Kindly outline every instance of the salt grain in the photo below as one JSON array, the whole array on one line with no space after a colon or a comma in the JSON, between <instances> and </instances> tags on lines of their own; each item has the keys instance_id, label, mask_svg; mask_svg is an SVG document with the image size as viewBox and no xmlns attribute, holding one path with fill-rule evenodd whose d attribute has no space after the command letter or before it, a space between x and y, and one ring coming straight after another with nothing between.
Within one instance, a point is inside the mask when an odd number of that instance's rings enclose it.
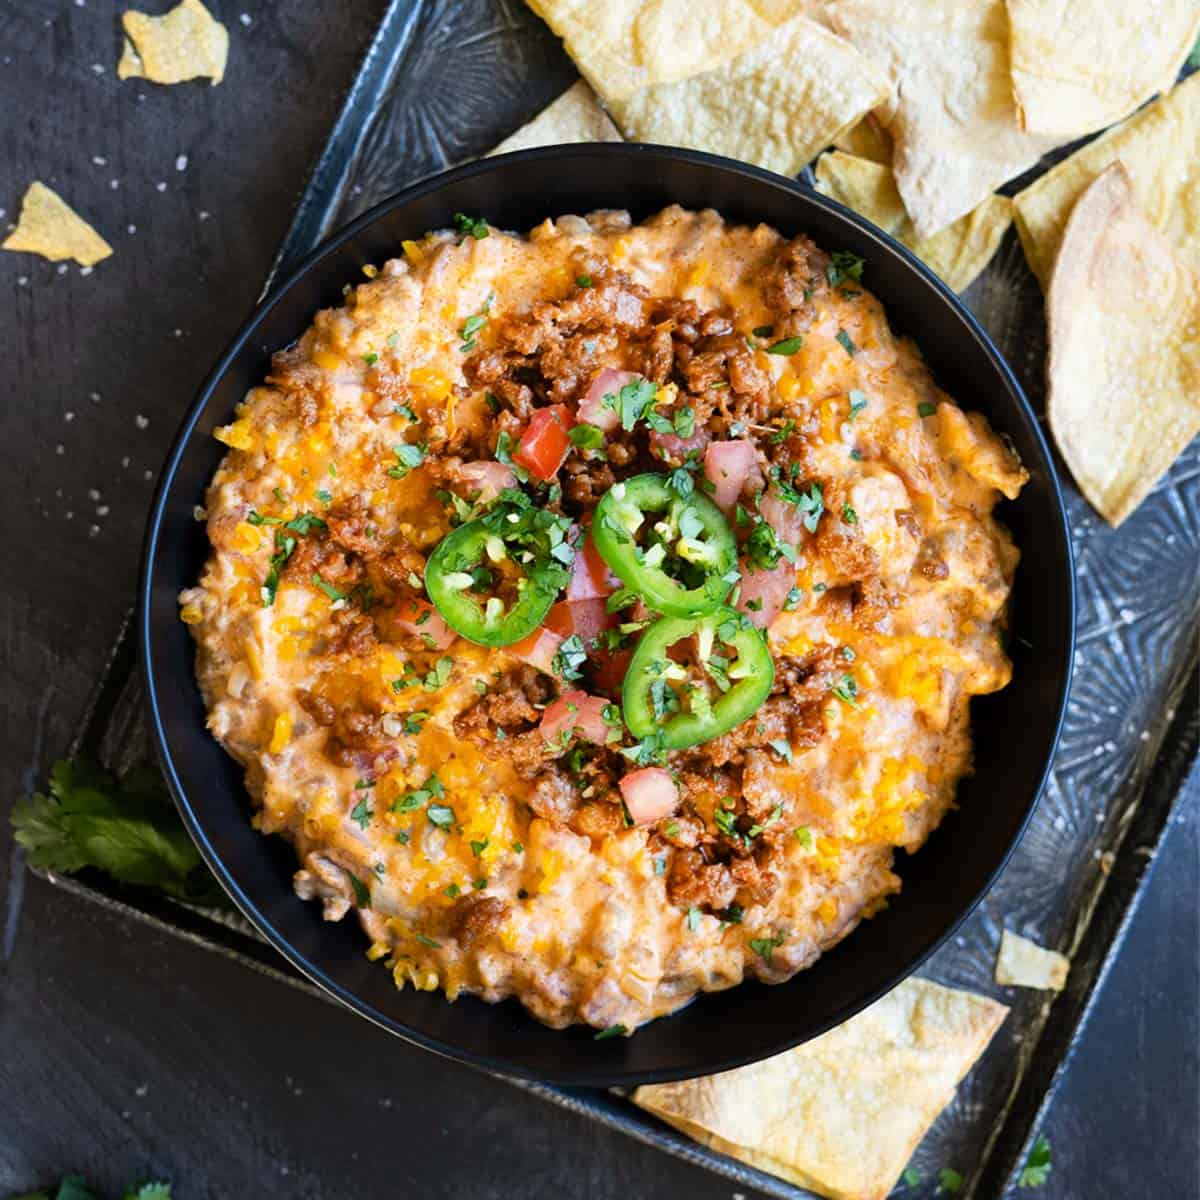
<instances>
[{"instance_id":1,"label":"salt grain","mask_svg":"<svg viewBox=\"0 0 1200 1200\"><path fill-rule=\"evenodd\" d=\"M175 168L177 172L182 172L186 170L189 160L187 154L179 154L175 161Z\"/></svg>"},{"instance_id":2,"label":"salt grain","mask_svg":"<svg viewBox=\"0 0 1200 1200\"><path fill-rule=\"evenodd\" d=\"M80 268L80 275L84 277L90 276L93 272L94 268L91 266L85 266Z\"/></svg>"},{"instance_id":3,"label":"salt grain","mask_svg":"<svg viewBox=\"0 0 1200 1200\"><path fill-rule=\"evenodd\" d=\"M64 412L64 418L68 423L74 420L76 414L72 410L68 410Z\"/></svg>"},{"instance_id":4,"label":"salt grain","mask_svg":"<svg viewBox=\"0 0 1200 1200\"><path fill-rule=\"evenodd\" d=\"M204 221L210 218L210 214L207 210L202 210L198 212L198 217L200 221Z\"/></svg>"},{"instance_id":5,"label":"salt grain","mask_svg":"<svg viewBox=\"0 0 1200 1200\"><path fill-rule=\"evenodd\" d=\"M89 498L94 502L97 501L101 498L101 494L98 489L93 488L88 491Z\"/></svg>"},{"instance_id":6,"label":"salt grain","mask_svg":"<svg viewBox=\"0 0 1200 1200\"><path fill-rule=\"evenodd\" d=\"M122 458L121 463L122 468L127 468L130 466L131 460L130 456L126 456Z\"/></svg>"},{"instance_id":7,"label":"salt grain","mask_svg":"<svg viewBox=\"0 0 1200 1200\"><path fill-rule=\"evenodd\" d=\"M127 233L131 235L136 233L137 229L136 225L130 223L127 227Z\"/></svg>"},{"instance_id":8,"label":"salt grain","mask_svg":"<svg viewBox=\"0 0 1200 1200\"><path fill-rule=\"evenodd\" d=\"M148 427L149 421L147 417L141 414L137 414L135 417L135 423L137 428L145 430Z\"/></svg>"},{"instance_id":9,"label":"salt grain","mask_svg":"<svg viewBox=\"0 0 1200 1200\"><path fill-rule=\"evenodd\" d=\"M104 156L94 155L91 160L94 165L99 166L103 166L107 165L107 160Z\"/></svg>"},{"instance_id":10,"label":"salt grain","mask_svg":"<svg viewBox=\"0 0 1200 1200\"><path fill-rule=\"evenodd\" d=\"M114 178L110 180L110 189L115 190L119 189L120 184L118 180Z\"/></svg>"},{"instance_id":11,"label":"salt grain","mask_svg":"<svg viewBox=\"0 0 1200 1200\"><path fill-rule=\"evenodd\" d=\"M99 63L94 63L90 66L92 71L96 76L102 75L105 71L105 67Z\"/></svg>"},{"instance_id":12,"label":"salt grain","mask_svg":"<svg viewBox=\"0 0 1200 1200\"><path fill-rule=\"evenodd\" d=\"M100 505L95 509L97 517L103 517L108 515L110 511L110 507L107 505Z\"/></svg>"},{"instance_id":13,"label":"salt grain","mask_svg":"<svg viewBox=\"0 0 1200 1200\"><path fill-rule=\"evenodd\" d=\"M250 27L252 24L252 17L247 13L244 12L240 14L239 19L240 23L245 27Z\"/></svg>"},{"instance_id":14,"label":"salt grain","mask_svg":"<svg viewBox=\"0 0 1200 1200\"><path fill-rule=\"evenodd\" d=\"M100 525L94 524L89 527L88 534L89 537L94 537L98 535L100 531Z\"/></svg>"},{"instance_id":15,"label":"salt grain","mask_svg":"<svg viewBox=\"0 0 1200 1200\"><path fill-rule=\"evenodd\" d=\"M90 400L94 403L99 403L101 400L101 394L95 391L89 393Z\"/></svg>"},{"instance_id":16,"label":"salt grain","mask_svg":"<svg viewBox=\"0 0 1200 1200\"><path fill-rule=\"evenodd\" d=\"M57 274L61 275L66 274L69 268L67 263L61 263L57 268Z\"/></svg>"},{"instance_id":17,"label":"salt grain","mask_svg":"<svg viewBox=\"0 0 1200 1200\"><path fill-rule=\"evenodd\" d=\"M20 276L17 281L18 285L23 287L28 285L28 276Z\"/></svg>"},{"instance_id":18,"label":"salt grain","mask_svg":"<svg viewBox=\"0 0 1200 1200\"><path fill-rule=\"evenodd\" d=\"M145 481L149 481L153 479L153 472L148 469L143 472L143 478Z\"/></svg>"},{"instance_id":19,"label":"salt grain","mask_svg":"<svg viewBox=\"0 0 1200 1200\"><path fill-rule=\"evenodd\" d=\"M65 448L63 444L60 443L55 446L55 453L60 456L65 454Z\"/></svg>"},{"instance_id":20,"label":"salt grain","mask_svg":"<svg viewBox=\"0 0 1200 1200\"><path fill-rule=\"evenodd\" d=\"M161 181L155 185L157 191L161 193L166 191L167 187L167 183L165 181Z\"/></svg>"}]
</instances>

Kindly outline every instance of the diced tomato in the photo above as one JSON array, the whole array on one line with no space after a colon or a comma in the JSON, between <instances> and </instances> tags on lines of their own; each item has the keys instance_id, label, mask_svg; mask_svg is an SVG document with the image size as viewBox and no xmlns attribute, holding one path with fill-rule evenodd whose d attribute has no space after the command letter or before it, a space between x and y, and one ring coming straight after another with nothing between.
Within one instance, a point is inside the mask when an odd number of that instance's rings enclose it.
<instances>
[{"instance_id":1,"label":"diced tomato","mask_svg":"<svg viewBox=\"0 0 1200 1200\"><path fill-rule=\"evenodd\" d=\"M617 615L607 613L604 599L594 599L579 601L561 601L552 606L544 622L544 626L564 639L573 635L578 635L590 652L590 644L603 630L615 627L619 619Z\"/></svg>"},{"instance_id":2,"label":"diced tomato","mask_svg":"<svg viewBox=\"0 0 1200 1200\"><path fill-rule=\"evenodd\" d=\"M616 408L605 408L603 402L606 395L616 395L622 387L641 378L637 373L611 368L604 368L595 375L587 391L578 406L577 418L579 422L593 425L608 433L614 432L620 422L620 416Z\"/></svg>"},{"instance_id":3,"label":"diced tomato","mask_svg":"<svg viewBox=\"0 0 1200 1200\"><path fill-rule=\"evenodd\" d=\"M679 805L680 797L678 786L669 771L660 767L647 767L626 774L620 781L619 787L630 815L637 825L649 824L672 815Z\"/></svg>"},{"instance_id":4,"label":"diced tomato","mask_svg":"<svg viewBox=\"0 0 1200 1200\"><path fill-rule=\"evenodd\" d=\"M700 429L685 438L673 433L651 432L649 440L650 450L659 459L673 466L682 465L688 458L689 454L704 450L709 443L710 436L707 429Z\"/></svg>"},{"instance_id":5,"label":"diced tomato","mask_svg":"<svg viewBox=\"0 0 1200 1200\"><path fill-rule=\"evenodd\" d=\"M621 586L620 581L600 556L590 536L590 528L584 528L576 544L576 552L572 576L566 588L566 598L571 602L609 596Z\"/></svg>"},{"instance_id":6,"label":"diced tomato","mask_svg":"<svg viewBox=\"0 0 1200 1200\"><path fill-rule=\"evenodd\" d=\"M453 472L453 478L464 490L464 494L483 503L491 501L504 489L514 487L516 480L511 468L502 463L484 460L464 463Z\"/></svg>"},{"instance_id":7,"label":"diced tomato","mask_svg":"<svg viewBox=\"0 0 1200 1200\"><path fill-rule=\"evenodd\" d=\"M524 639L507 647L508 652L525 662L548 674L553 674L553 658L565 638L544 625Z\"/></svg>"},{"instance_id":8,"label":"diced tomato","mask_svg":"<svg viewBox=\"0 0 1200 1200\"><path fill-rule=\"evenodd\" d=\"M592 685L596 691L615 700L619 698L632 653L631 647L614 650L601 649L590 653L589 657Z\"/></svg>"},{"instance_id":9,"label":"diced tomato","mask_svg":"<svg viewBox=\"0 0 1200 1200\"><path fill-rule=\"evenodd\" d=\"M605 719L604 712L611 706L611 702L604 698L589 695L582 691L570 691L565 693L544 710L540 725L541 733L547 741L557 743L560 738L564 741L575 735L600 745L606 743L611 727Z\"/></svg>"},{"instance_id":10,"label":"diced tomato","mask_svg":"<svg viewBox=\"0 0 1200 1200\"><path fill-rule=\"evenodd\" d=\"M706 477L713 485L712 500L725 511L733 507L756 460L756 452L753 443L745 440L716 441L709 445L705 456L704 467Z\"/></svg>"},{"instance_id":11,"label":"diced tomato","mask_svg":"<svg viewBox=\"0 0 1200 1200\"><path fill-rule=\"evenodd\" d=\"M751 623L764 629L770 626L782 608L795 581L796 569L794 565L782 557L774 568L768 569L743 567L737 607L746 613Z\"/></svg>"},{"instance_id":12,"label":"diced tomato","mask_svg":"<svg viewBox=\"0 0 1200 1200\"><path fill-rule=\"evenodd\" d=\"M448 626L430 603L422 598L410 598L401 601L391 612L387 627L393 633L397 632L427 638L435 649L444 649L456 640L457 634Z\"/></svg>"},{"instance_id":13,"label":"diced tomato","mask_svg":"<svg viewBox=\"0 0 1200 1200\"><path fill-rule=\"evenodd\" d=\"M566 456L570 446L568 430L573 422L567 405L557 404L535 410L519 442L512 459L544 483L553 479Z\"/></svg>"}]
</instances>

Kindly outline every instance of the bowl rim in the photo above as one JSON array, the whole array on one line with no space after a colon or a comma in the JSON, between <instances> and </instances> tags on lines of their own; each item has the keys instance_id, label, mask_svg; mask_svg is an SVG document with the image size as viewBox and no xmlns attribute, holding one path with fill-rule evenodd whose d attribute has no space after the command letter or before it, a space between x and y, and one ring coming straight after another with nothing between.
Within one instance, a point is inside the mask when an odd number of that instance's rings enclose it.
<instances>
[{"instance_id":1,"label":"bowl rim","mask_svg":"<svg viewBox=\"0 0 1200 1200\"><path fill-rule=\"evenodd\" d=\"M1043 796L1064 728L1073 673L1077 618L1074 555L1067 512L1054 456L1041 424L1015 374L978 320L947 285L905 246L849 208L817 192L805 182L715 154L655 144L622 142L565 144L532 148L475 160L424 177L386 197L326 237L262 295L205 378L179 424L156 483L143 540L136 601L135 632L152 742L172 799L202 858L241 913L294 969L334 999L378 1027L435 1054L494 1073L564 1086L629 1086L691 1078L696 1073L674 1068L645 1071L616 1068L546 1072L501 1056L473 1051L416 1029L383 1012L339 982L297 950L241 888L214 847L178 775L162 719L153 667L151 601L161 525L182 457L216 387L268 314L320 261L392 211L456 182L487 174L513 161L544 165L565 158L633 158L678 161L763 183L784 191L802 205L815 205L888 249L942 296L981 348L1015 407L1021 411L1045 466L1053 528L1050 533L1062 549L1066 660L1062 667L1053 728L1037 783L1007 847L970 900L894 977L841 1005L825 1019L808 1025L800 1035L787 1034L766 1054L743 1052L715 1056L703 1066L703 1074L723 1072L786 1051L843 1023L916 973L961 927L990 891L1016 851Z\"/></svg>"}]
</instances>

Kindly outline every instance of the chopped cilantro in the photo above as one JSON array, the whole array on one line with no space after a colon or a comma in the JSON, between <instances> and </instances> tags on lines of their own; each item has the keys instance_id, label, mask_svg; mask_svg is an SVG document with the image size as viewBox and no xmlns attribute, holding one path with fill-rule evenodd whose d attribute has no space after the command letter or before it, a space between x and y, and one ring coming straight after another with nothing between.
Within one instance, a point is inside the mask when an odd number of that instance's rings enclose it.
<instances>
[{"instance_id":1,"label":"chopped cilantro","mask_svg":"<svg viewBox=\"0 0 1200 1200\"><path fill-rule=\"evenodd\" d=\"M429 713L423 710L419 710L410 713L405 717L402 728L404 733L410 735L414 735L419 734L425 721L428 717Z\"/></svg>"},{"instance_id":2,"label":"chopped cilantro","mask_svg":"<svg viewBox=\"0 0 1200 1200\"><path fill-rule=\"evenodd\" d=\"M936 405L929 402L923 402L918 405L918 413L921 418L932 416L936 411Z\"/></svg>"},{"instance_id":3,"label":"chopped cilantro","mask_svg":"<svg viewBox=\"0 0 1200 1200\"><path fill-rule=\"evenodd\" d=\"M672 838L678 837L680 832L680 826L677 820L669 820L664 827L664 832L667 837Z\"/></svg>"},{"instance_id":4,"label":"chopped cilantro","mask_svg":"<svg viewBox=\"0 0 1200 1200\"><path fill-rule=\"evenodd\" d=\"M594 1034L594 1040L604 1040L615 1037L623 1036L628 1032L626 1027L621 1024L615 1024Z\"/></svg>"},{"instance_id":5,"label":"chopped cilantro","mask_svg":"<svg viewBox=\"0 0 1200 1200\"><path fill-rule=\"evenodd\" d=\"M399 443L392 448L398 463L388 469L386 473L391 478L402 479L406 477L410 471L423 463L425 456L425 446L421 444Z\"/></svg>"},{"instance_id":6,"label":"chopped cilantro","mask_svg":"<svg viewBox=\"0 0 1200 1200\"><path fill-rule=\"evenodd\" d=\"M441 944L435 940L422 933L418 932L414 936L418 942L431 948L441 948Z\"/></svg>"},{"instance_id":7,"label":"chopped cilantro","mask_svg":"<svg viewBox=\"0 0 1200 1200\"><path fill-rule=\"evenodd\" d=\"M341 592L338 588L324 580L319 572L314 572L311 578L312 584L320 589L331 601L336 602L344 601L348 598L346 593Z\"/></svg>"},{"instance_id":8,"label":"chopped cilantro","mask_svg":"<svg viewBox=\"0 0 1200 1200\"><path fill-rule=\"evenodd\" d=\"M367 798L365 797L358 802L351 813L351 819L362 829L366 829L374 814L372 809L369 807Z\"/></svg>"},{"instance_id":9,"label":"chopped cilantro","mask_svg":"<svg viewBox=\"0 0 1200 1200\"><path fill-rule=\"evenodd\" d=\"M489 236L490 230L486 219L470 217L460 212L454 214L453 220L456 228L464 237L469 236L477 240L482 240Z\"/></svg>"},{"instance_id":10,"label":"chopped cilantro","mask_svg":"<svg viewBox=\"0 0 1200 1200\"><path fill-rule=\"evenodd\" d=\"M785 441L795 428L796 422L790 419L785 421L784 425L771 435L770 440L774 445L780 445Z\"/></svg>"},{"instance_id":11,"label":"chopped cilantro","mask_svg":"<svg viewBox=\"0 0 1200 1200\"><path fill-rule=\"evenodd\" d=\"M375 365L378 360L378 353L371 352L362 356L364 363L369 366Z\"/></svg>"},{"instance_id":12,"label":"chopped cilantro","mask_svg":"<svg viewBox=\"0 0 1200 1200\"><path fill-rule=\"evenodd\" d=\"M693 494L695 485L690 471L684 466L671 471L668 477L668 487L682 499L686 499Z\"/></svg>"},{"instance_id":13,"label":"chopped cilantro","mask_svg":"<svg viewBox=\"0 0 1200 1200\"><path fill-rule=\"evenodd\" d=\"M352 887L357 907L362 908L369 908L371 899L369 888L351 872L347 871L346 873Z\"/></svg>"},{"instance_id":14,"label":"chopped cilantro","mask_svg":"<svg viewBox=\"0 0 1200 1200\"><path fill-rule=\"evenodd\" d=\"M857 683L852 675L845 673L840 676L837 682L831 688L832 693L839 699L851 707L857 709L861 708L861 704L857 701L858 689Z\"/></svg>"},{"instance_id":15,"label":"chopped cilantro","mask_svg":"<svg viewBox=\"0 0 1200 1200\"><path fill-rule=\"evenodd\" d=\"M489 845L489 839L485 837L481 840L472 840L470 843L470 848L473 855L478 858Z\"/></svg>"},{"instance_id":16,"label":"chopped cilantro","mask_svg":"<svg viewBox=\"0 0 1200 1200\"><path fill-rule=\"evenodd\" d=\"M520 854L524 852L524 847L522 843L518 841L514 841L511 847L514 853Z\"/></svg>"},{"instance_id":17,"label":"chopped cilantro","mask_svg":"<svg viewBox=\"0 0 1200 1200\"><path fill-rule=\"evenodd\" d=\"M618 413L623 428L627 433L633 430L638 420L642 419L654 403L659 386L651 380L638 379L626 384L615 393L606 394L602 401L602 406Z\"/></svg>"},{"instance_id":18,"label":"chopped cilantro","mask_svg":"<svg viewBox=\"0 0 1200 1200\"><path fill-rule=\"evenodd\" d=\"M849 417L850 421L854 421L857 417L868 405L868 398L865 392L855 389L849 392L850 407L849 408Z\"/></svg>"},{"instance_id":19,"label":"chopped cilantro","mask_svg":"<svg viewBox=\"0 0 1200 1200\"><path fill-rule=\"evenodd\" d=\"M597 426L585 422L572 426L567 435L572 444L582 449L591 450L599 450L603 448L605 440L603 431Z\"/></svg>"},{"instance_id":20,"label":"chopped cilantro","mask_svg":"<svg viewBox=\"0 0 1200 1200\"><path fill-rule=\"evenodd\" d=\"M836 339L849 356L853 357L857 353L857 348L850 336L844 329L839 329L837 334Z\"/></svg>"},{"instance_id":21,"label":"chopped cilantro","mask_svg":"<svg viewBox=\"0 0 1200 1200\"><path fill-rule=\"evenodd\" d=\"M751 331L755 337L762 338L772 337L774 330L774 326L769 324L756 327Z\"/></svg>"},{"instance_id":22,"label":"chopped cilantro","mask_svg":"<svg viewBox=\"0 0 1200 1200\"><path fill-rule=\"evenodd\" d=\"M578 679L582 673L581 669L586 660L586 651L581 637L577 634L573 634L561 643L553 656L552 667L555 673L566 681Z\"/></svg>"},{"instance_id":23,"label":"chopped cilantro","mask_svg":"<svg viewBox=\"0 0 1200 1200\"><path fill-rule=\"evenodd\" d=\"M326 521L310 512L305 512L286 522L283 527L302 536L307 536L314 528L324 530L328 527Z\"/></svg>"},{"instance_id":24,"label":"chopped cilantro","mask_svg":"<svg viewBox=\"0 0 1200 1200\"><path fill-rule=\"evenodd\" d=\"M437 660L433 668L425 677L422 682L423 689L428 692L436 692L449 681L453 668L453 659L448 656L443 656Z\"/></svg>"},{"instance_id":25,"label":"chopped cilantro","mask_svg":"<svg viewBox=\"0 0 1200 1200\"><path fill-rule=\"evenodd\" d=\"M849 503L844 503L841 515L842 521L848 524L853 525L858 523L858 519L856 511Z\"/></svg>"},{"instance_id":26,"label":"chopped cilantro","mask_svg":"<svg viewBox=\"0 0 1200 1200\"><path fill-rule=\"evenodd\" d=\"M487 887L488 881L486 877L483 877L473 880L471 885L474 890L482 890Z\"/></svg>"},{"instance_id":27,"label":"chopped cilantro","mask_svg":"<svg viewBox=\"0 0 1200 1200\"><path fill-rule=\"evenodd\" d=\"M861 283L864 265L864 260L851 252L843 251L835 251L831 256L830 264L827 270L827 275L830 286L839 287L848 279Z\"/></svg>"},{"instance_id":28,"label":"chopped cilantro","mask_svg":"<svg viewBox=\"0 0 1200 1200\"><path fill-rule=\"evenodd\" d=\"M317 490L315 494L318 500L320 500L327 508L332 502L332 494L327 490L323 488Z\"/></svg>"},{"instance_id":29,"label":"chopped cilantro","mask_svg":"<svg viewBox=\"0 0 1200 1200\"><path fill-rule=\"evenodd\" d=\"M699 925L702 914L699 909L695 907L690 907L687 913L686 921L689 932L695 932Z\"/></svg>"},{"instance_id":30,"label":"chopped cilantro","mask_svg":"<svg viewBox=\"0 0 1200 1200\"><path fill-rule=\"evenodd\" d=\"M766 348L766 353L784 356L792 356L800 349L803 343L803 338L799 335L779 340Z\"/></svg>"},{"instance_id":31,"label":"chopped cilantro","mask_svg":"<svg viewBox=\"0 0 1200 1200\"><path fill-rule=\"evenodd\" d=\"M922 1176L919 1171L912 1167L907 1167L902 1174L902 1180L905 1186L909 1188L918 1186L922 1180Z\"/></svg>"},{"instance_id":32,"label":"chopped cilantro","mask_svg":"<svg viewBox=\"0 0 1200 1200\"><path fill-rule=\"evenodd\" d=\"M793 757L793 753L791 745L787 740L781 738L772 740L767 743L777 754L787 762L791 764Z\"/></svg>"},{"instance_id":33,"label":"chopped cilantro","mask_svg":"<svg viewBox=\"0 0 1200 1200\"><path fill-rule=\"evenodd\" d=\"M579 288L584 289L590 288L594 286L593 280L591 276L587 274L581 274L576 277L576 284Z\"/></svg>"},{"instance_id":34,"label":"chopped cilantro","mask_svg":"<svg viewBox=\"0 0 1200 1200\"><path fill-rule=\"evenodd\" d=\"M961 1189L964 1181L962 1174L953 1168L946 1167L939 1170L938 1183L938 1191L956 1195Z\"/></svg>"},{"instance_id":35,"label":"chopped cilantro","mask_svg":"<svg viewBox=\"0 0 1200 1200\"><path fill-rule=\"evenodd\" d=\"M785 935L781 932L770 938L750 939L749 944L750 948L758 954L769 967L773 951L784 943Z\"/></svg>"},{"instance_id":36,"label":"chopped cilantro","mask_svg":"<svg viewBox=\"0 0 1200 1200\"><path fill-rule=\"evenodd\" d=\"M813 844L813 836L811 830L806 826L796 827L793 832L796 839L803 848L811 848Z\"/></svg>"},{"instance_id":37,"label":"chopped cilantro","mask_svg":"<svg viewBox=\"0 0 1200 1200\"><path fill-rule=\"evenodd\" d=\"M429 805L425 812L430 823L441 829L448 829L455 822L455 814L448 805Z\"/></svg>"},{"instance_id":38,"label":"chopped cilantro","mask_svg":"<svg viewBox=\"0 0 1200 1200\"><path fill-rule=\"evenodd\" d=\"M665 857L663 857L653 859L653 871L655 876L661 876L666 873L667 865Z\"/></svg>"},{"instance_id":39,"label":"chopped cilantro","mask_svg":"<svg viewBox=\"0 0 1200 1200\"><path fill-rule=\"evenodd\" d=\"M284 519L280 517L275 517L265 516L252 509L247 516L247 522L252 526L275 525L280 525L284 523Z\"/></svg>"},{"instance_id":40,"label":"chopped cilantro","mask_svg":"<svg viewBox=\"0 0 1200 1200\"><path fill-rule=\"evenodd\" d=\"M460 886L455 882L451 882L444 890L444 894L450 898L455 898L460 894L461 890Z\"/></svg>"},{"instance_id":41,"label":"chopped cilantro","mask_svg":"<svg viewBox=\"0 0 1200 1200\"><path fill-rule=\"evenodd\" d=\"M1052 1164L1051 1148L1046 1136L1039 1134L1031 1148L1029 1155L1018 1179L1018 1188L1032 1188L1039 1187L1046 1183L1050 1173Z\"/></svg>"}]
</instances>

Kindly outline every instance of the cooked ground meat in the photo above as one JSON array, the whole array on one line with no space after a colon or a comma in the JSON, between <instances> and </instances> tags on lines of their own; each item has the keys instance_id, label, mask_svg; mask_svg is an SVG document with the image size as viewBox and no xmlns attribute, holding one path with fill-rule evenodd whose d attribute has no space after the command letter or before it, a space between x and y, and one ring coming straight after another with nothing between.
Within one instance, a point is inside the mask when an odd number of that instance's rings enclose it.
<instances>
[{"instance_id":1,"label":"cooked ground meat","mask_svg":"<svg viewBox=\"0 0 1200 1200\"><path fill-rule=\"evenodd\" d=\"M453 909L451 917L451 933L463 946L471 946L483 939L492 935L500 928L511 913L511 906L499 897L466 895L459 898Z\"/></svg>"},{"instance_id":2,"label":"cooked ground meat","mask_svg":"<svg viewBox=\"0 0 1200 1200\"><path fill-rule=\"evenodd\" d=\"M711 910L724 909L734 902L738 886L728 865L721 863L708 863L700 852L693 850L681 850L673 854L667 885L667 894L671 903L685 909L696 907Z\"/></svg>"}]
</instances>

